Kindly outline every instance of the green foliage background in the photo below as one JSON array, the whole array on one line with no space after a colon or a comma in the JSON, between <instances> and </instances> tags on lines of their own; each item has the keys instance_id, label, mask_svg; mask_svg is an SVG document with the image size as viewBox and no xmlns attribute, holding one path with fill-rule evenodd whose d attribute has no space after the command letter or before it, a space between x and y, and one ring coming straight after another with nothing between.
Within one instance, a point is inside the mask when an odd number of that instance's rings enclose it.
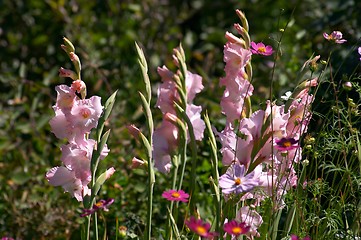
<instances>
[{"instance_id":1,"label":"green foliage background","mask_svg":"<svg viewBox=\"0 0 361 240\"><path fill-rule=\"evenodd\" d=\"M102 165L113 166L118 170L102 190L102 196L116 198L115 203L106 215L110 240L114 237L116 218L132 232L136 234L142 232L145 212L145 177L142 172L130 170L132 156L142 156L142 151L125 129L126 124L134 123L142 129L144 121L137 92L143 88L136 57L134 42L138 42L144 49L148 60L155 94L159 80L155 68L164 64L172 68L171 52L181 41L188 57L189 69L203 76L205 90L195 101L208 111L215 125L223 124L219 104L223 89L219 88L219 78L223 76L223 50L225 30L233 32L233 23L240 22L234 10L239 9L245 12L249 22L251 39L257 42L262 41L275 47L280 35L279 29L287 27L281 45L282 54L279 59L274 78L275 97L279 97L296 85L294 81L297 71L312 54L320 54L325 61L330 51L330 44L323 39L322 33L340 29L348 42L334 54L332 64L340 69L334 77L336 84L340 84L344 75L352 73L359 60L354 50L361 36L359 11L361 2L356 0L306 0L302 1L284 0L221 0L154 0L138 1L124 0L120 1L50 0L1 0L0 6L0 234L25 239L79 239L77 231L83 220L79 218L80 205L60 188L51 187L44 178L47 169L60 164L60 147L62 143L51 133L48 122L53 116L52 106L56 98L54 87L59 84L70 84L70 80L58 77L58 70L61 66L71 69L71 63L60 47L64 35L74 43L83 65L83 80L87 83L89 96L98 95L105 99L119 88L116 105L108 125L112 130L108 144L111 152ZM269 65L272 58L253 58L255 93L255 103L268 97L271 69ZM316 104L316 110L326 113L334 103L328 83L320 87L320 95L324 104ZM206 186L209 164L205 161L199 168L199 179L204 185L204 194L210 193ZM164 221L165 208L160 204L155 206L155 223ZM323 121L315 120L311 128L316 135ZM159 178L159 186L166 185L165 178ZM159 194L165 189L156 187L155 192ZM204 160L208 156L204 146ZM203 211L212 211L205 206ZM164 200L157 198L159 204Z\"/></svg>"}]
</instances>

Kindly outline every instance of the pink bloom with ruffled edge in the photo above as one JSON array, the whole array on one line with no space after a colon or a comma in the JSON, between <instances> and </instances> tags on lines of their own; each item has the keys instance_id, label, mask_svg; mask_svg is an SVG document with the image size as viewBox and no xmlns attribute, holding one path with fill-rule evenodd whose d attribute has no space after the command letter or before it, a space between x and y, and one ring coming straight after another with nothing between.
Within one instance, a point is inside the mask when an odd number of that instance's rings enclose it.
<instances>
[{"instance_id":1,"label":"pink bloom with ruffled edge","mask_svg":"<svg viewBox=\"0 0 361 240\"><path fill-rule=\"evenodd\" d=\"M177 201L188 202L189 194L186 193L182 190L176 190L170 189L172 190L165 191L163 192L162 197L170 201Z\"/></svg>"},{"instance_id":2,"label":"pink bloom with ruffled edge","mask_svg":"<svg viewBox=\"0 0 361 240\"><path fill-rule=\"evenodd\" d=\"M273 48L271 46L267 45L265 45L261 42L259 43L251 42L251 46L250 50L252 53L253 54L262 55L267 56L272 55L273 51Z\"/></svg>"},{"instance_id":3,"label":"pink bloom with ruffled edge","mask_svg":"<svg viewBox=\"0 0 361 240\"><path fill-rule=\"evenodd\" d=\"M328 40L329 41L335 42L337 44L341 44L347 41L348 40L342 39L343 34L339 31L333 31L331 34L323 33L324 38Z\"/></svg>"},{"instance_id":4,"label":"pink bloom with ruffled edge","mask_svg":"<svg viewBox=\"0 0 361 240\"><path fill-rule=\"evenodd\" d=\"M198 235L205 238L213 238L214 236L218 236L218 233L209 231L211 226L210 225L209 223L205 222L204 222L200 219L196 219L195 217L191 216L190 219L186 220L185 223L189 229Z\"/></svg>"}]
</instances>

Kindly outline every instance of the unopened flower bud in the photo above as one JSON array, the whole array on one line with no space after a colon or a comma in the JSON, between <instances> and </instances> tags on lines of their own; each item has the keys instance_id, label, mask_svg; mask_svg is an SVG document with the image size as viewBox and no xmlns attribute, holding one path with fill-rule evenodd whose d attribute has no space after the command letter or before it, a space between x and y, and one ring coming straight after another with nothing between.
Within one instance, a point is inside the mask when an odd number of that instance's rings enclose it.
<instances>
[{"instance_id":1,"label":"unopened flower bud","mask_svg":"<svg viewBox=\"0 0 361 240\"><path fill-rule=\"evenodd\" d=\"M106 179L108 179L114 174L115 170L115 169L116 168L112 167L106 170Z\"/></svg>"},{"instance_id":2,"label":"unopened flower bud","mask_svg":"<svg viewBox=\"0 0 361 240\"><path fill-rule=\"evenodd\" d=\"M178 119L179 120L177 116L173 114L169 113L167 113L164 115L164 119L168 121L173 123L177 123Z\"/></svg>"},{"instance_id":3,"label":"unopened flower bud","mask_svg":"<svg viewBox=\"0 0 361 240\"><path fill-rule=\"evenodd\" d=\"M310 150L312 149L312 145L309 145L309 144L305 146L305 149Z\"/></svg>"},{"instance_id":4,"label":"unopened flower bud","mask_svg":"<svg viewBox=\"0 0 361 240\"><path fill-rule=\"evenodd\" d=\"M75 91L79 93L80 93L86 89L86 85L85 84L82 80L78 79L78 80L73 81L71 85L71 88Z\"/></svg>"},{"instance_id":5,"label":"unopened flower bud","mask_svg":"<svg viewBox=\"0 0 361 240\"><path fill-rule=\"evenodd\" d=\"M134 124L133 124L126 126L126 127L130 133L134 138L138 139L140 131Z\"/></svg>"},{"instance_id":6,"label":"unopened flower bud","mask_svg":"<svg viewBox=\"0 0 361 240\"><path fill-rule=\"evenodd\" d=\"M75 52L75 48L73 44L72 44L70 40L65 37L63 37L64 44L63 46L65 47L61 47L68 53L73 52Z\"/></svg>"},{"instance_id":7,"label":"unopened flower bud","mask_svg":"<svg viewBox=\"0 0 361 240\"><path fill-rule=\"evenodd\" d=\"M59 76L62 77L68 77L73 79L74 80L78 79L77 78L77 77L76 73L71 70L67 69L61 67L59 70Z\"/></svg>"},{"instance_id":8,"label":"unopened flower bud","mask_svg":"<svg viewBox=\"0 0 361 240\"><path fill-rule=\"evenodd\" d=\"M119 229L119 235L122 239L123 238L127 236L127 227L125 226L120 226Z\"/></svg>"},{"instance_id":9,"label":"unopened flower bud","mask_svg":"<svg viewBox=\"0 0 361 240\"><path fill-rule=\"evenodd\" d=\"M77 73L79 74L81 70L81 63L79 58L74 52L70 52L69 55L70 59L73 63Z\"/></svg>"},{"instance_id":10,"label":"unopened flower bud","mask_svg":"<svg viewBox=\"0 0 361 240\"><path fill-rule=\"evenodd\" d=\"M309 161L310 160L306 159L302 161L302 165L304 166L308 166L309 165Z\"/></svg>"},{"instance_id":11,"label":"unopened flower bud","mask_svg":"<svg viewBox=\"0 0 361 240\"><path fill-rule=\"evenodd\" d=\"M281 32L283 32L286 31L282 28L278 30Z\"/></svg>"},{"instance_id":12,"label":"unopened flower bud","mask_svg":"<svg viewBox=\"0 0 361 240\"><path fill-rule=\"evenodd\" d=\"M145 163L144 161L137 158L133 157L132 161L132 165L131 168L134 169L138 168L144 165Z\"/></svg>"},{"instance_id":13,"label":"unopened flower bud","mask_svg":"<svg viewBox=\"0 0 361 240\"><path fill-rule=\"evenodd\" d=\"M348 81L349 82L344 82L343 85L343 89L347 91L353 90L352 89L352 83Z\"/></svg>"},{"instance_id":14,"label":"unopened flower bud","mask_svg":"<svg viewBox=\"0 0 361 240\"><path fill-rule=\"evenodd\" d=\"M320 63L324 65L328 64L327 63L327 61L323 60L321 60Z\"/></svg>"},{"instance_id":15,"label":"unopened flower bud","mask_svg":"<svg viewBox=\"0 0 361 240\"><path fill-rule=\"evenodd\" d=\"M315 143L315 138L308 135L308 136L305 137L305 143L307 144L311 144Z\"/></svg>"},{"instance_id":16,"label":"unopened flower bud","mask_svg":"<svg viewBox=\"0 0 361 240\"><path fill-rule=\"evenodd\" d=\"M241 11L237 9L236 12L236 13L240 19L244 28L247 32L249 31L249 27L247 19L244 13Z\"/></svg>"},{"instance_id":17,"label":"unopened flower bud","mask_svg":"<svg viewBox=\"0 0 361 240\"><path fill-rule=\"evenodd\" d=\"M227 31L225 35L226 38L229 42L234 43L240 44L243 48L245 48L245 44L244 40L237 37L231 33Z\"/></svg>"}]
</instances>

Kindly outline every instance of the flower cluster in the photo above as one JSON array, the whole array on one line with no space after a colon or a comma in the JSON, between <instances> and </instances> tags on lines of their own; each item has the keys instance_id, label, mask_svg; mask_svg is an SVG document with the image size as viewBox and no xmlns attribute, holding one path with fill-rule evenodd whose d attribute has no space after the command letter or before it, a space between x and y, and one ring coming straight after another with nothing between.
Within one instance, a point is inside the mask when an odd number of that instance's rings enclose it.
<instances>
[{"instance_id":1,"label":"flower cluster","mask_svg":"<svg viewBox=\"0 0 361 240\"><path fill-rule=\"evenodd\" d=\"M262 43L257 44L252 41L250 46L245 45L250 39L239 39L227 32L226 36L228 40L224 48L225 76L220 79L220 85L225 87L224 93L221 100L222 112L226 117L226 127L220 132L215 131L222 145L221 151L223 164L229 166L225 174L220 177L219 184L226 198L238 195L241 200L254 199L254 206L259 206L265 198L274 196L276 207L281 208L283 204L282 198L289 188L297 184L297 176L292 164L297 163L301 160L302 149L299 144L300 137L306 130L311 117L309 107L314 98L309 93L310 88L317 85L317 78L304 80L292 93L288 94L285 104L279 106L268 100L266 110L258 110L251 114L249 98L252 94L254 88L250 81L252 76L248 66L250 64L252 53L267 56L273 53L272 47L266 46ZM239 220L244 221L250 227L248 235L253 236L258 236L257 228L262 224L262 217L255 211L246 206L240 210ZM316 57L306 62L302 69L303 72L318 60L320 56ZM250 37L242 31L243 38ZM246 222L252 218L252 222Z\"/></svg>"},{"instance_id":2,"label":"flower cluster","mask_svg":"<svg viewBox=\"0 0 361 240\"><path fill-rule=\"evenodd\" d=\"M82 201L85 195L90 195L90 190L87 186L92 178L90 167L93 151L98 146L95 140L88 138L90 131L97 126L98 122L103 110L101 103L101 98L98 96L93 96L89 98L85 98L86 92L86 85L81 79L75 79L70 86L64 85L60 85L55 87L57 94L56 104L53 107L55 116L50 120L51 130L58 139L67 139L67 144L61 146L62 155L61 159L63 166L54 167L46 173L46 178L51 185L56 186L62 186L66 193L68 192L79 201ZM80 63L79 58L75 55L73 47L68 45L62 45L63 49L68 53L75 66L78 66L77 71L80 71ZM81 75L66 69L60 68L60 76L71 77L78 77ZM100 159L104 159L108 154L109 150L105 144L100 155ZM108 177L114 172L114 168L110 168L107 172Z\"/></svg>"},{"instance_id":3,"label":"flower cluster","mask_svg":"<svg viewBox=\"0 0 361 240\"><path fill-rule=\"evenodd\" d=\"M174 122L177 119L176 114L176 110L175 103L180 103L180 96L175 79L178 75L170 71L167 67L163 66L158 68L158 73L161 77L162 81L158 89L158 96L156 105L161 111L163 115L163 120L160 127L155 130L153 136L153 156L155 167L161 172L166 173L170 171L171 165L171 156L177 147L179 139L179 132L177 127ZM185 112L191 122L194 132L196 140L201 140L203 137L203 132L205 128L205 124L201 117L202 106L197 106L192 103L195 97L203 88L201 76L187 71L185 78L186 97L187 95Z\"/></svg>"}]
</instances>

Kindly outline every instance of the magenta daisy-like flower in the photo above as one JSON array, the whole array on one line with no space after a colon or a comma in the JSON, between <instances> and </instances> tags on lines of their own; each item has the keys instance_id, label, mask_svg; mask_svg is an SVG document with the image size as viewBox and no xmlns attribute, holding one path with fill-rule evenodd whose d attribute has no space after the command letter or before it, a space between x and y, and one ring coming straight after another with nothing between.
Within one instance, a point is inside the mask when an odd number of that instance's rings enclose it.
<instances>
[{"instance_id":1,"label":"magenta daisy-like flower","mask_svg":"<svg viewBox=\"0 0 361 240\"><path fill-rule=\"evenodd\" d=\"M92 208L90 209L83 209L83 213L79 216L84 217L90 215L101 209L103 209L105 211L109 211L108 207L114 202L114 199L110 198L111 199L103 200L103 199L94 204Z\"/></svg>"},{"instance_id":2,"label":"magenta daisy-like flower","mask_svg":"<svg viewBox=\"0 0 361 240\"><path fill-rule=\"evenodd\" d=\"M214 232L210 232L210 224L206 222L204 222L200 219L196 219L195 217L191 216L190 219L186 220L185 223L189 229L198 235L204 238L213 238L214 236L218 236L218 233Z\"/></svg>"},{"instance_id":3,"label":"magenta daisy-like flower","mask_svg":"<svg viewBox=\"0 0 361 240\"><path fill-rule=\"evenodd\" d=\"M185 193L183 190L168 190L163 192L162 197L170 201L177 201L188 202L189 194Z\"/></svg>"},{"instance_id":4,"label":"magenta daisy-like flower","mask_svg":"<svg viewBox=\"0 0 361 240\"><path fill-rule=\"evenodd\" d=\"M323 33L324 38L328 40L328 41L335 42L337 44L341 44L347 41L348 40L342 39L343 34L339 31L333 31L331 34Z\"/></svg>"},{"instance_id":5,"label":"magenta daisy-like flower","mask_svg":"<svg viewBox=\"0 0 361 240\"><path fill-rule=\"evenodd\" d=\"M298 140L296 140L293 138L281 138L276 140L276 144L275 148L280 151L287 151L298 148L299 147L298 142Z\"/></svg>"},{"instance_id":6,"label":"magenta daisy-like flower","mask_svg":"<svg viewBox=\"0 0 361 240\"><path fill-rule=\"evenodd\" d=\"M361 47L358 47L358 52L361 57ZM361 62L361 58L360 56L360 60Z\"/></svg>"},{"instance_id":7,"label":"magenta daisy-like flower","mask_svg":"<svg viewBox=\"0 0 361 240\"><path fill-rule=\"evenodd\" d=\"M219 185L222 189L223 194L229 194L233 193L238 194L251 191L253 188L259 185L259 181L257 177L255 177L255 171L250 172L249 174L245 175L247 171L244 165L237 164L233 164L228 168L226 173L222 175L219 179Z\"/></svg>"},{"instance_id":8,"label":"magenta daisy-like flower","mask_svg":"<svg viewBox=\"0 0 361 240\"><path fill-rule=\"evenodd\" d=\"M225 223L223 227L224 231L230 235L234 235L237 236L239 235L248 233L250 229L250 226L247 226L245 222L242 222L240 223L235 220L232 220L232 221Z\"/></svg>"},{"instance_id":9,"label":"magenta daisy-like flower","mask_svg":"<svg viewBox=\"0 0 361 240\"><path fill-rule=\"evenodd\" d=\"M264 45L261 41L260 43L251 42L251 46L250 51L253 53L251 54L263 55L267 56L272 55L273 51L273 48L271 46L267 45L268 46Z\"/></svg>"}]
</instances>

